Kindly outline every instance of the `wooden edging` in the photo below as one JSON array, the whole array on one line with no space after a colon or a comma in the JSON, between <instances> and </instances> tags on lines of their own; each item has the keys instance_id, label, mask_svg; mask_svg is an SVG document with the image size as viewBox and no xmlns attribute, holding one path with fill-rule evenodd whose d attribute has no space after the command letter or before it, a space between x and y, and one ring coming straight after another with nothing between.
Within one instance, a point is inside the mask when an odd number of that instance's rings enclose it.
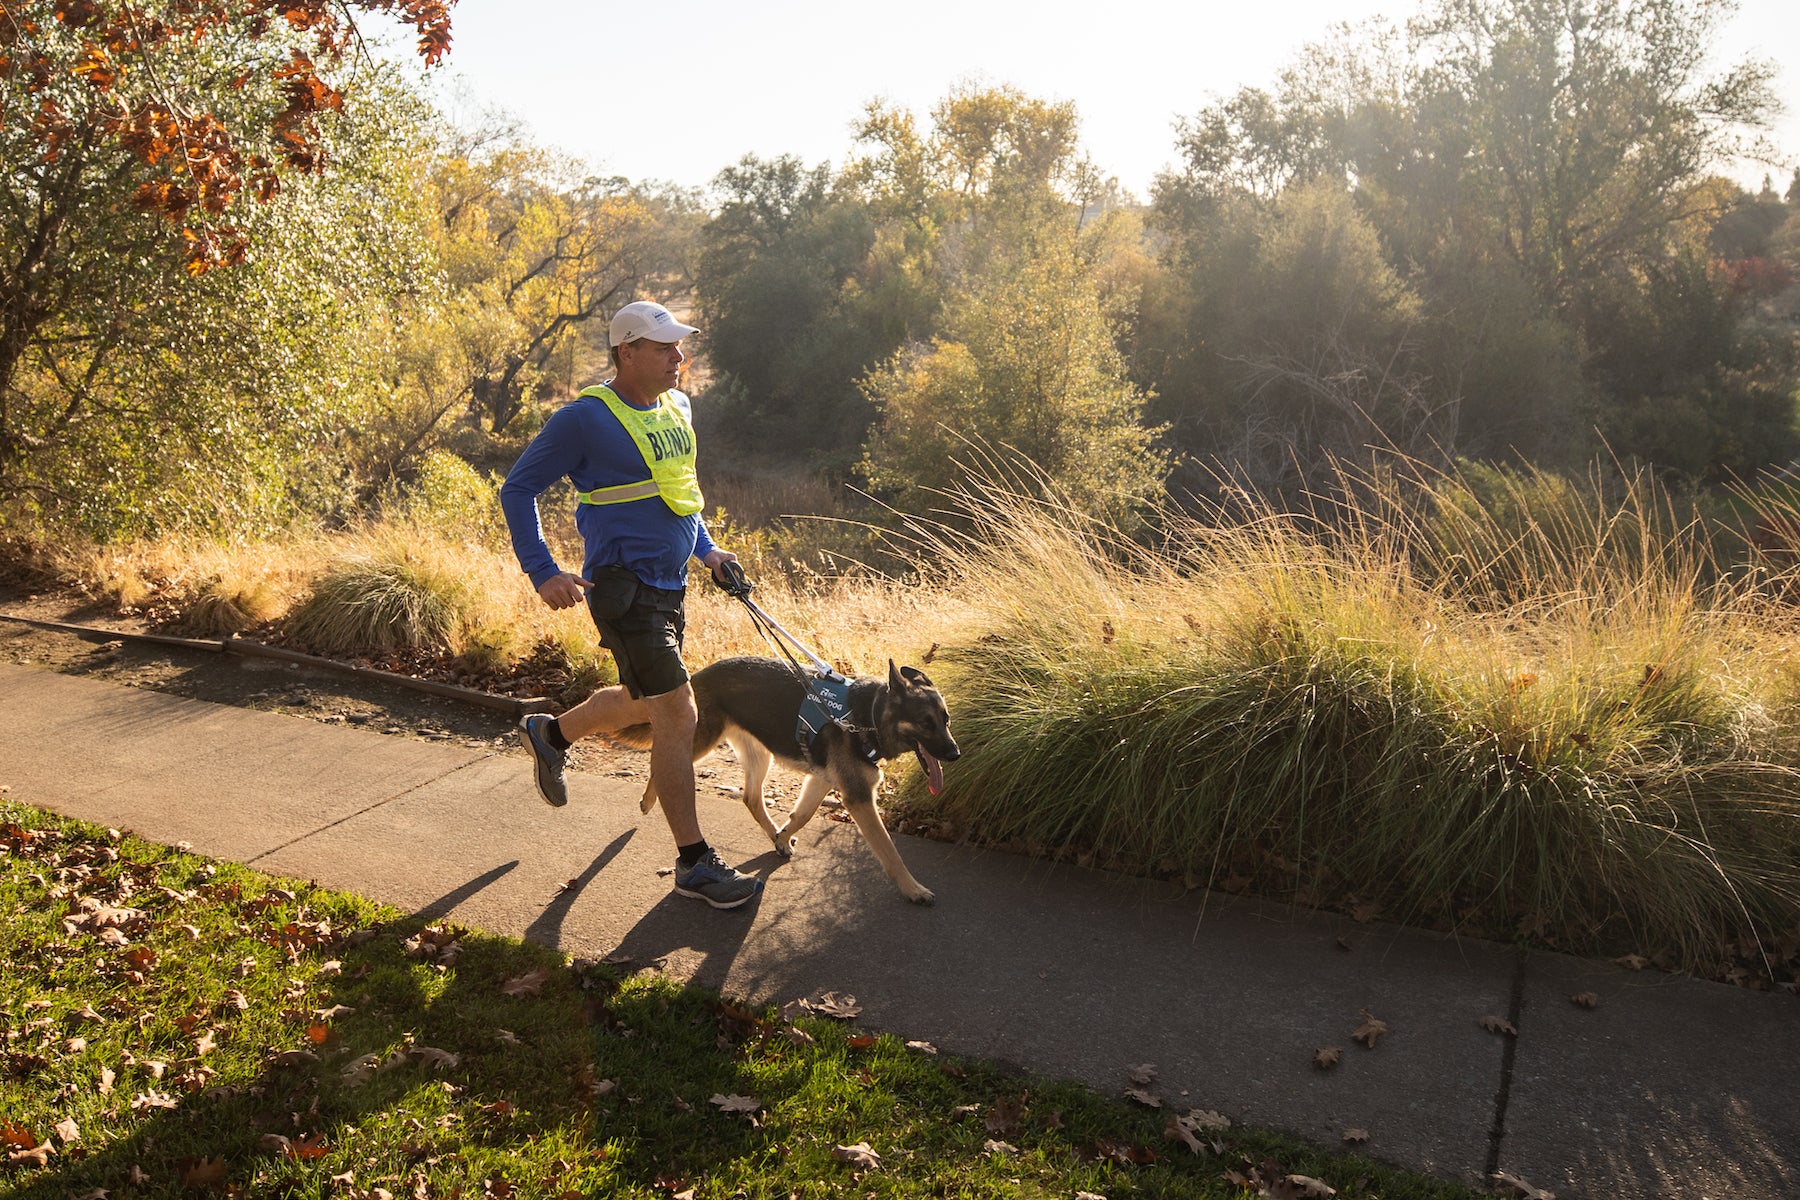
<instances>
[{"instance_id":1,"label":"wooden edging","mask_svg":"<svg viewBox=\"0 0 1800 1200\"><path fill-rule=\"evenodd\" d=\"M543 697L517 698L404 675L271 646L235 635L220 639L197 639L135 632L0 614L0 619L77 636L90 641L130 641L217 653L226 653L279 660L363 678L505 712L515 717L553 709L551 701Z\"/></svg>"}]
</instances>

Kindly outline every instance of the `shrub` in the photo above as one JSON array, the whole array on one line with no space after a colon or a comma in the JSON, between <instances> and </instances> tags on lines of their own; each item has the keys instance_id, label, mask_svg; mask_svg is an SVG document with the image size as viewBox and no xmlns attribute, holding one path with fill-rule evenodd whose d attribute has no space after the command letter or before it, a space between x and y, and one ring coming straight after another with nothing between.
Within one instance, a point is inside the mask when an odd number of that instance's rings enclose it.
<instances>
[{"instance_id":1,"label":"shrub","mask_svg":"<svg viewBox=\"0 0 1800 1200\"><path fill-rule=\"evenodd\" d=\"M1564 500L1599 521L1507 531L1480 507L1464 511L1470 538L1511 553L1503 587L1458 591L1459 575L1418 569L1440 551L1426 523L1364 524L1362 536L1265 508L1238 525L1163 515L1166 542L1145 550L1063 505L993 488L964 495L974 526L921 531L921 562L937 562L978 610L972 631L943 654L944 676L964 754L936 800L906 790L911 817L1025 849L1317 903L1369 908L1430 925L1504 935L1527 929L1573 951L1621 946L1666 950L1687 967L1709 966L1724 941L1770 935L1800 923L1800 763L1793 746L1792 633L1745 584L1699 586L1691 569L1706 549L1693 531L1661 532L1650 514L1666 500L1649 484L1610 506L1577 488ZM1362 481L1385 512L1420 511L1392 482ZM1582 541L1580 529L1603 535L1630 526L1631 537Z\"/></svg>"}]
</instances>

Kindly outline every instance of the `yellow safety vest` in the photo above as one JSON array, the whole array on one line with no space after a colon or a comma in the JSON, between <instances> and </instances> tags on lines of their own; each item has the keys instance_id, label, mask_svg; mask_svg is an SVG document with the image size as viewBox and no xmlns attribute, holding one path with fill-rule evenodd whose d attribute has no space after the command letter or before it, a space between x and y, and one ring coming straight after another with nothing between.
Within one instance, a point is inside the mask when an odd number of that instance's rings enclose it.
<instances>
[{"instance_id":1,"label":"yellow safety vest","mask_svg":"<svg viewBox=\"0 0 1800 1200\"><path fill-rule=\"evenodd\" d=\"M594 489L576 494L580 503L598 505L619 503L659 496L675 514L684 516L698 513L705 504L696 473L695 437L691 423L681 408L668 397L675 393L663 392L654 408L639 409L623 401L607 386L597 385L585 389L578 395L602 399L621 423L643 456L651 477L644 481Z\"/></svg>"}]
</instances>

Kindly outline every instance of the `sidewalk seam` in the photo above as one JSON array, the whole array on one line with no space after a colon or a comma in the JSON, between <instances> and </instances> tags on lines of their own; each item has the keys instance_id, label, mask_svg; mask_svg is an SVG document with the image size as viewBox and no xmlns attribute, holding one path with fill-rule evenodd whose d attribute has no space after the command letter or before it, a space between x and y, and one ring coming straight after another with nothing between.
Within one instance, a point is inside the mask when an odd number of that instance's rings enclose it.
<instances>
[{"instance_id":1,"label":"sidewalk seam","mask_svg":"<svg viewBox=\"0 0 1800 1200\"><path fill-rule=\"evenodd\" d=\"M420 782L325 824L293 837L286 841L244 860L245 865L253 866L260 861L312 837L316 836L439 782L478 763L494 757L495 752L491 751L453 767L434 777Z\"/></svg>"},{"instance_id":2,"label":"sidewalk seam","mask_svg":"<svg viewBox=\"0 0 1800 1200\"><path fill-rule=\"evenodd\" d=\"M1504 1038L1500 1078L1495 1100L1494 1120L1489 1133L1489 1143L1484 1175L1490 1180L1500 1168L1501 1149L1503 1144L1518 1042L1522 1031ZM1528 956L1524 948L1519 948L1516 955L1507 1021L1515 1031L1522 1030L1521 1020L1525 991Z\"/></svg>"}]
</instances>

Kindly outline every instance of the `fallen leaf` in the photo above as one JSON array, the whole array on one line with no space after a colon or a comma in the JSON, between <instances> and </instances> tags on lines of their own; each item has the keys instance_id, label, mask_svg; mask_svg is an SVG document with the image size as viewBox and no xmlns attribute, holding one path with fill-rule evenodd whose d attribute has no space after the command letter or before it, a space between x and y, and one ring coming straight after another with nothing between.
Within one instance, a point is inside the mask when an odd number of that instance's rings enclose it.
<instances>
[{"instance_id":1,"label":"fallen leaf","mask_svg":"<svg viewBox=\"0 0 1800 1200\"><path fill-rule=\"evenodd\" d=\"M1518 1031L1510 1022L1497 1016L1489 1015L1482 1018L1480 1022L1483 1028L1492 1033L1516 1037Z\"/></svg>"},{"instance_id":2,"label":"fallen leaf","mask_svg":"<svg viewBox=\"0 0 1800 1200\"><path fill-rule=\"evenodd\" d=\"M224 1003L241 1011L248 1010L249 1003L244 993L239 990L233 989L225 993Z\"/></svg>"},{"instance_id":3,"label":"fallen leaf","mask_svg":"<svg viewBox=\"0 0 1800 1200\"><path fill-rule=\"evenodd\" d=\"M200 1056L210 1052L217 1047L213 1031L209 1030L196 1039L195 1050L195 1055Z\"/></svg>"},{"instance_id":4,"label":"fallen leaf","mask_svg":"<svg viewBox=\"0 0 1800 1200\"><path fill-rule=\"evenodd\" d=\"M846 1039L847 1046L853 1049L864 1049L875 1045L877 1041L876 1035L863 1033L849 1035Z\"/></svg>"},{"instance_id":5,"label":"fallen leaf","mask_svg":"<svg viewBox=\"0 0 1800 1200\"><path fill-rule=\"evenodd\" d=\"M825 992L819 1000L810 1004L811 1010L820 1015L842 1020L847 1020L859 1015L862 1010L856 1003L856 999L853 995L845 994L841 996L835 992Z\"/></svg>"},{"instance_id":6,"label":"fallen leaf","mask_svg":"<svg viewBox=\"0 0 1800 1200\"><path fill-rule=\"evenodd\" d=\"M997 1098L994 1107L985 1119L985 1125L990 1133L998 1134L1010 1131L1017 1125L1023 1114L1025 1097L1022 1095L1016 1099L1003 1096Z\"/></svg>"},{"instance_id":7,"label":"fallen leaf","mask_svg":"<svg viewBox=\"0 0 1800 1200\"><path fill-rule=\"evenodd\" d=\"M917 1040L912 1040L905 1043L906 1048L928 1054L935 1055L939 1052L936 1047L927 1041Z\"/></svg>"},{"instance_id":8,"label":"fallen leaf","mask_svg":"<svg viewBox=\"0 0 1800 1200\"><path fill-rule=\"evenodd\" d=\"M340 1077L346 1086L358 1086L368 1081L381 1064L380 1055L369 1053L354 1060L341 1069Z\"/></svg>"},{"instance_id":9,"label":"fallen leaf","mask_svg":"<svg viewBox=\"0 0 1800 1200\"><path fill-rule=\"evenodd\" d=\"M1337 1065L1341 1056L1341 1049L1335 1046L1319 1048L1315 1053L1313 1063L1318 1069L1327 1070Z\"/></svg>"},{"instance_id":10,"label":"fallen leaf","mask_svg":"<svg viewBox=\"0 0 1800 1200\"><path fill-rule=\"evenodd\" d=\"M1215 1111L1195 1109L1188 1112L1182 1119L1192 1128L1203 1131L1220 1131L1229 1129L1232 1125L1229 1118Z\"/></svg>"},{"instance_id":11,"label":"fallen leaf","mask_svg":"<svg viewBox=\"0 0 1800 1200\"><path fill-rule=\"evenodd\" d=\"M39 1140L34 1133L21 1126L14 1125L4 1119L0 1119L0 1146L11 1149L30 1148L36 1146Z\"/></svg>"},{"instance_id":12,"label":"fallen leaf","mask_svg":"<svg viewBox=\"0 0 1800 1200\"><path fill-rule=\"evenodd\" d=\"M805 1031L797 1027L789 1026L782 1031L783 1036L794 1045L805 1046L816 1044L816 1039Z\"/></svg>"},{"instance_id":13,"label":"fallen leaf","mask_svg":"<svg viewBox=\"0 0 1800 1200\"><path fill-rule=\"evenodd\" d=\"M80 1140L80 1132L77 1122L72 1118L66 1118L56 1124L53 1129L65 1145L72 1144Z\"/></svg>"},{"instance_id":14,"label":"fallen leaf","mask_svg":"<svg viewBox=\"0 0 1800 1200\"><path fill-rule=\"evenodd\" d=\"M1643 970L1650 966L1650 960L1640 955L1631 954L1612 959L1616 964L1635 971Z\"/></svg>"},{"instance_id":15,"label":"fallen leaf","mask_svg":"<svg viewBox=\"0 0 1800 1200\"><path fill-rule=\"evenodd\" d=\"M1295 1174L1289 1174L1277 1181L1274 1187L1270 1189L1270 1194L1280 1200L1323 1200L1337 1195L1336 1190L1317 1178Z\"/></svg>"},{"instance_id":16,"label":"fallen leaf","mask_svg":"<svg viewBox=\"0 0 1800 1200\"><path fill-rule=\"evenodd\" d=\"M116 1077L115 1072L110 1068L102 1067L97 1088L102 1095L107 1095L111 1094Z\"/></svg>"},{"instance_id":17,"label":"fallen leaf","mask_svg":"<svg viewBox=\"0 0 1800 1200\"><path fill-rule=\"evenodd\" d=\"M178 1107L178 1100L171 1096L159 1093L154 1089L150 1089L145 1092L132 1098L130 1105L133 1112L143 1112L156 1108L167 1108L172 1109Z\"/></svg>"},{"instance_id":18,"label":"fallen leaf","mask_svg":"<svg viewBox=\"0 0 1800 1200\"><path fill-rule=\"evenodd\" d=\"M285 1152L289 1157L300 1160L311 1160L323 1157L330 1151L323 1134L307 1134L291 1142Z\"/></svg>"},{"instance_id":19,"label":"fallen leaf","mask_svg":"<svg viewBox=\"0 0 1800 1200\"><path fill-rule=\"evenodd\" d=\"M1073 1200L1108 1200L1104 1195L1083 1191L1077 1191Z\"/></svg>"},{"instance_id":20,"label":"fallen leaf","mask_svg":"<svg viewBox=\"0 0 1800 1200\"><path fill-rule=\"evenodd\" d=\"M755 1113L761 1109L760 1101L755 1098L735 1094L731 1095L715 1094L708 1101L726 1113Z\"/></svg>"},{"instance_id":21,"label":"fallen leaf","mask_svg":"<svg viewBox=\"0 0 1800 1200\"><path fill-rule=\"evenodd\" d=\"M1585 1009L1595 1009L1599 1003L1599 996L1592 992L1580 992L1569 997L1573 1003Z\"/></svg>"},{"instance_id":22,"label":"fallen leaf","mask_svg":"<svg viewBox=\"0 0 1800 1200\"><path fill-rule=\"evenodd\" d=\"M225 1160L222 1156L209 1159L203 1159L186 1168L182 1173L181 1178L184 1186L191 1189L209 1189L221 1187L225 1182L227 1174Z\"/></svg>"},{"instance_id":23,"label":"fallen leaf","mask_svg":"<svg viewBox=\"0 0 1800 1200\"><path fill-rule=\"evenodd\" d=\"M429 1068L453 1068L459 1065L460 1056L437 1048L425 1046L414 1046L408 1052Z\"/></svg>"},{"instance_id":24,"label":"fallen leaf","mask_svg":"<svg viewBox=\"0 0 1800 1200\"><path fill-rule=\"evenodd\" d=\"M518 1036L510 1031L502 1028L497 1028L492 1031L497 1041L505 1045L518 1046L524 1044Z\"/></svg>"},{"instance_id":25,"label":"fallen leaf","mask_svg":"<svg viewBox=\"0 0 1800 1200\"><path fill-rule=\"evenodd\" d=\"M1152 1063L1146 1063L1130 1068L1129 1077L1134 1086L1147 1087L1154 1083L1157 1077L1157 1067Z\"/></svg>"},{"instance_id":26,"label":"fallen leaf","mask_svg":"<svg viewBox=\"0 0 1800 1200\"><path fill-rule=\"evenodd\" d=\"M1196 1136L1192 1127L1178 1115L1171 1114L1163 1130L1165 1138L1185 1144L1192 1153L1199 1154L1207 1147Z\"/></svg>"},{"instance_id":27,"label":"fallen leaf","mask_svg":"<svg viewBox=\"0 0 1800 1200\"><path fill-rule=\"evenodd\" d=\"M973 1104L965 1104L953 1107L951 1111L951 1118L956 1119L979 1114L981 1106Z\"/></svg>"},{"instance_id":28,"label":"fallen leaf","mask_svg":"<svg viewBox=\"0 0 1800 1200\"><path fill-rule=\"evenodd\" d=\"M7 1156L7 1163L12 1166L28 1166L43 1167L47 1165L49 1159L55 1152L50 1142L46 1140L38 1146L11 1151Z\"/></svg>"},{"instance_id":29,"label":"fallen leaf","mask_svg":"<svg viewBox=\"0 0 1800 1200\"><path fill-rule=\"evenodd\" d=\"M1522 1200L1556 1200L1555 1193L1537 1188L1523 1179L1504 1172L1495 1172L1492 1177L1497 1185Z\"/></svg>"},{"instance_id":30,"label":"fallen leaf","mask_svg":"<svg viewBox=\"0 0 1800 1200\"><path fill-rule=\"evenodd\" d=\"M354 1007L341 1004L335 1004L329 1008L314 1010L314 1015L325 1021L330 1021L342 1016L348 1015L356 1011Z\"/></svg>"},{"instance_id":31,"label":"fallen leaf","mask_svg":"<svg viewBox=\"0 0 1800 1200\"><path fill-rule=\"evenodd\" d=\"M549 970L539 969L505 981L500 988L503 994L516 997L533 996L540 995L542 987L549 978Z\"/></svg>"},{"instance_id":32,"label":"fallen leaf","mask_svg":"<svg viewBox=\"0 0 1800 1200\"><path fill-rule=\"evenodd\" d=\"M1363 1021L1352 1035L1352 1039L1362 1043L1369 1049L1373 1049L1378 1039L1390 1031L1385 1022L1373 1016L1370 1010L1365 1008L1361 1010Z\"/></svg>"},{"instance_id":33,"label":"fallen leaf","mask_svg":"<svg viewBox=\"0 0 1800 1200\"><path fill-rule=\"evenodd\" d=\"M990 1139L984 1142L983 1153L988 1156L996 1156L1004 1154L1018 1155L1018 1148L1006 1142Z\"/></svg>"},{"instance_id":34,"label":"fallen leaf","mask_svg":"<svg viewBox=\"0 0 1800 1200\"><path fill-rule=\"evenodd\" d=\"M288 1151L291 1144L289 1139L284 1135L273 1133L265 1133L258 1139L258 1148L264 1151L285 1155Z\"/></svg>"},{"instance_id":35,"label":"fallen leaf","mask_svg":"<svg viewBox=\"0 0 1800 1200\"><path fill-rule=\"evenodd\" d=\"M853 1145L836 1145L831 1152L834 1159L847 1164L857 1169L865 1170L878 1169L880 1165L880 1157L867 1142L860 1142Z\"/></svg>"},{"instance_id":36,"label":"fallen leaf","mask_svg":"<svg viewBox=\"0 0 1800 1200\"><path fill-rule=\"evenodd\" d=\"M319 978L331 978L341 975L343 967L341 960L332 959L320 964L317 974Z\"/></svg>"},{"instance_id":37,"label":"fallen leaf","mask_svg":"<svg viewBox=\"0 0 1800 1200\"><path fill-rule=\"evenodd\" d=\"M1153 1094L1138 1088L1126 1088L1123 1093L1125 1098L1150 1108L1162 1108L1162 1100Z\"/></svg>"},{"instance_id":38,"label":"fallen leaf","mask_svg":"<svg viewBox=\"0 0 1800 1200\"><path fill-rule=\"evenodd\" d=\"M1342 1139L1346 1144L1359 1145L1366 1143L1370 1137L1368 1130L1363 1128L1351 1128L1345 1130L1342 1135Z\"/></svg>"},{"instance_id":39,"label":"fallen leaf","mask_svg":"<svg viewBox=\"0 0 1800 1200\"><path fill-rule=\"evenodd\" d=\"M275 1053L271 1061L276 1067L296 1067L318 1061L318 1056L309 1050L298 1049Z\"/></svg>"}]
</instances>

